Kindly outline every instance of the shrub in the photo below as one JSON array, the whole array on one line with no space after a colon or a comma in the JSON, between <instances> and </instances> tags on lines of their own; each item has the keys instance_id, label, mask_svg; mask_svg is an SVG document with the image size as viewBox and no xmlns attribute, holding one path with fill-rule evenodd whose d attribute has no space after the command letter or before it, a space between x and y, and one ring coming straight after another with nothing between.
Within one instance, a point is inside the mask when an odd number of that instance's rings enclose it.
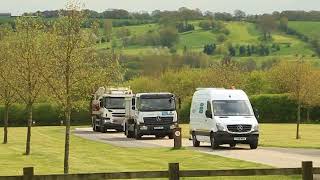
<instances>
[{"instance_id":1,"label":"shrub","mask_svg":"<svg viewBox=\"0 0 320 180\"><path fill-rule=\"evenodd\" d=\"M34 120L36 126L49 125L60 125L60 121L64 119L65 118L61 115L63 114L61 108L61 107L56 104L52 103L38 103L33 106L33 122ZM26 126L27 115L25 109L25 105L21 104L14 104L10 107L9 112L9 126ZM74 125L79 125L90 124L89 103L85 103L88 104L88 106L87 107L82 105L82 107L78 107L77 110L73 110L72 112L71 119L71 124ZM4 107L0 105L0 111L1 115L0 118L1 122L1 126L3 122Z\"/></svg>"}]
</instances>

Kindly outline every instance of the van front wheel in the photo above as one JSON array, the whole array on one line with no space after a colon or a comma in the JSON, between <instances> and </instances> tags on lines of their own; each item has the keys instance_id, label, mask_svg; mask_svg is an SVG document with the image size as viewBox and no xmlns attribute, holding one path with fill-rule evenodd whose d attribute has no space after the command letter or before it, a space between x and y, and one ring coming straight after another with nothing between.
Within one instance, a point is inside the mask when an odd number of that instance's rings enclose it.
<instances>
[{"instance_id":1,"label":"van front wheel","mask_svg":"<svg viewBox=\"0 0 320 180\"><path fill-rule=\"evenodd\" d=\"M217 149L219 146L216 141L214 137L213 133L211 133L210 138L211 148L213 149Z\"/></svg>"},{"instance_id":2,"label":"van front wheel","mask_svg":"<svg viewBox=\"0 0 320 180\"><path fill-rule=\"evenodd\" d=\"M199 147L200 146L200 142L196 139L196 136L194 132L193 131L192 136L193 147Z\"/></svg>"},{"instance_id":3,"label":"van front wheel","mask_svg":"<svg viewBox=\"0 0 320 180\"><path fill-rule=\"evenodd\" d=\"M257 149L258 145L258 141L253 141L255 142L251 142L250 145L250 149Z\"/></svg>"}]
</instances>

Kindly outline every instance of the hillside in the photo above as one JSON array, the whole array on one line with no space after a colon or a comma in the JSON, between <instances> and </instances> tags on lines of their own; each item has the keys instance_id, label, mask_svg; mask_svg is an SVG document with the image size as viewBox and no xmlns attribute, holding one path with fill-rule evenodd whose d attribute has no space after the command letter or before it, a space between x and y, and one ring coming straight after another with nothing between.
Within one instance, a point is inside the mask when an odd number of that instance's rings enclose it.
<instances>
[{"instance_id":1,"label":"hillside","mask_svg":"<svg viewBox=\"0 0 320 180\"><path fill-rule=\"evenodd\" d=\"M221 33L208 30L204 30L199 27L199 21L194 21L191 23L195 26L195 30L182 33L179 33L179 40L175 47L178 53L181 54L184 48L186 48L191 51L202 52L205 45L214 43L218 46L227 46L229 43L235 46L244 45L242 46L264 44L271 47L274 43L280 45L280 50L276 51L271 51L268 56L259 56L251 55L256 59L264 59L268 57L277 58L292 58L296 56L296 54L303 55L310 58L314 53L311 47L306 43L294 36L287 35L278 31L272 33L272 42L261 42L261 33L255 24L246 22L223 22L230 33L226 37L226 41L221 43L217 42L217 38ZM130 30L130 37L135 36L142 36L149 31L156 31L160 26L156 24L147 24L145 25L118 27L113 29L113 37L116 41L118 49L122 51L122 53L129 55L135 55L148 53L158 51L159 47L157 46L133 45L129 45L123 48L121 40L115 36L119 30L124 28ZM299 25L300 23L309 25L309 28L316 27L320 29L320 23L300 22L290 22L290 27ZM98 44L97 49L109 49L112 45L106 42L107 43ZM315 30L308 34L314 36L317 30ZM307 31L308 28L304 27L300 31ZM246 59L248 58L239 56L237 58ZM211 57L217 56L215 54Z\"/></svg>"},{"instance_id":2,"label":"hillside","mask_svg":"<svg viewBox=\"0 0 320 180\"><path fill-rule=\"evenodd\" d=\"M314 37L319 36L320 28L320 22L308 21L290 21L288 25L289 25L289 27L299 32L300 33L307 35L309 37Z\"/></svg>"}]
</instances>

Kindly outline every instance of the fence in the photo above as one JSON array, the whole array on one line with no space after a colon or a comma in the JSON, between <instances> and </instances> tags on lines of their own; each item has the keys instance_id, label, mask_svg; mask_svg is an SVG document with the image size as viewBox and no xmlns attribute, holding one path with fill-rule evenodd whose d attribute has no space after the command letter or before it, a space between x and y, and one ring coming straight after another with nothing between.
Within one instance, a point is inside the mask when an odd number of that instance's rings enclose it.
<instances>
[{"instance_id":1,"label":"fence","mask_svg":"<svg viewBox=\"0 0 320 180\"><path fill-rule=\"evenodd\" d=\"M320 174L320 168L314 168L311 161L302 162L302 168L290 168L268 169L242 169L220 170L179 170L179 163L169 163L168 171L153 171L131 172L102 173L78 174L39 175L34 175L34 167L29 167L23 168L23 176L0 176L0 180L89 180L112 179L131 179L142 178L140 179L149 178L167 178L170 180L178 180L182 177L202 177L225 176L256 176L279 175L302 175L302 180L313 180L313 174Z\"/></svg>"}]
</instances>

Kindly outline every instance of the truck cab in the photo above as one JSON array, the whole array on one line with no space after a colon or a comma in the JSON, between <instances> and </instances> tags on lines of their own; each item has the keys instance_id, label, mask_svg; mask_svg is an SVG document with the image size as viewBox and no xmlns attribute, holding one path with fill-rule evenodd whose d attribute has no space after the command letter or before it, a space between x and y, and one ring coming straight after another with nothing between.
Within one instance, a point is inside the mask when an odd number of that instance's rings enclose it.
<instances>
[{"instance_id":1,"label":"truck cab","mask_svg":"<svg viewBox=\"0 0 320 180\"><path fill-rule=\"evenodd\" d=\"M93 105L92 106L92 126L94 131L99 131L104 133L110 129L114 129L117 131L123 131L123 126L125 118L125 98L129 97L130 99L133 96L132 91L128 88L100 88L94 95L95 100L92 101Z\"/></svg>"},{"instance_id":2,"label":"truck cab","mask_svg":"<svg viewBox=\"0 0 320 180\"><path fill-rule=\"evenodd\" d=\"M127 100L126 112L125 131L125 135L129 138L133 138L140 139L144 135L154 135L158 138L163 138L167 135L171 140L173 137L173 130L177 125L177 115L176 108L175 95L170 93L139 93L134 96L136 97Z\"/></svg>"},{"instance_id":3,"label":"truck cab","mask_svg":"<svg viewBox=\"0 0 320 180\"><path fill-rule=\"evenodd\" d=\"M200 145L200 142L206 142L210 143L213 149L223 144L229 144L231 148L237 145L235 144L249 144L251 149L256 149L258 145L259 131L259 125L248 97L245 92L241 90L231 89L203 88L198 88L193 97L190 112L190 133L192 137L193 145L196 147Z\"/></svg>"}]
</instances>

